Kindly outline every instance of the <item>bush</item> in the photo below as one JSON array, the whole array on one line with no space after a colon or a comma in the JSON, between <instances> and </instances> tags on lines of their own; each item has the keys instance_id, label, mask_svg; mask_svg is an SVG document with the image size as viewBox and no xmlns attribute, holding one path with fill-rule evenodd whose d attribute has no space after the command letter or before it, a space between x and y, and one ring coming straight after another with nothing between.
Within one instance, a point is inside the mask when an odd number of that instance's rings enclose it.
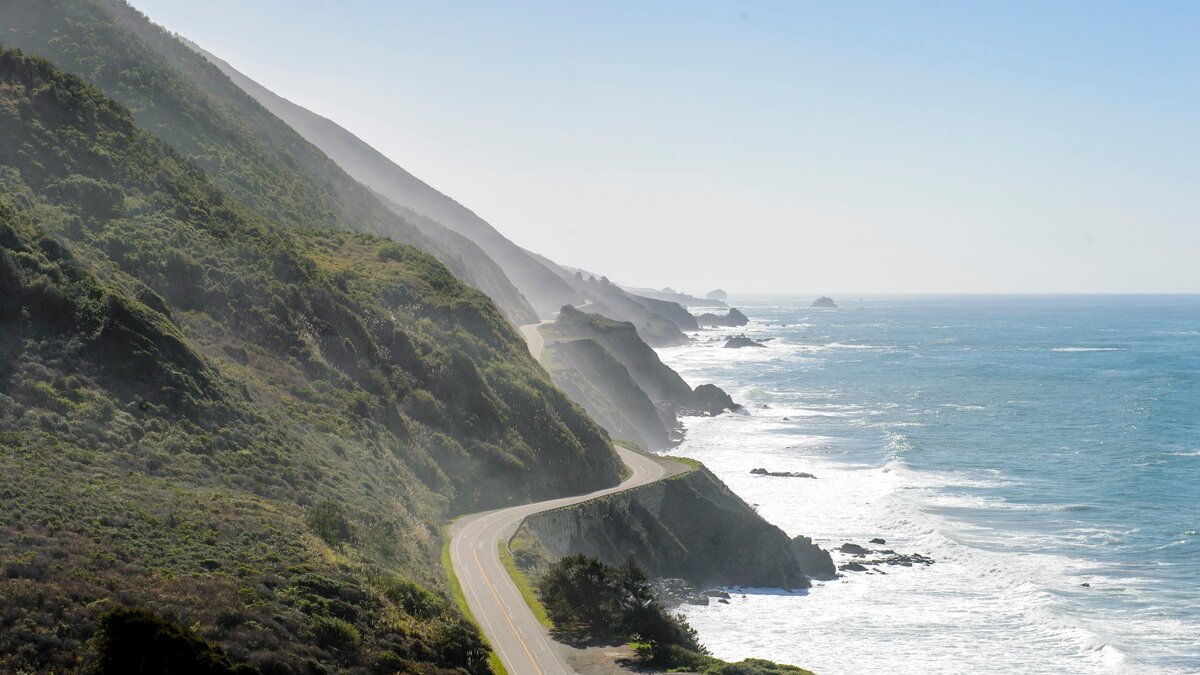
<instances>
[{"instance_id":1,"label":"bush","mask_svg":"<svg viewBox=\"0 0 1200 675\"><path fill-rule=\"evenodd\" d=\"M344 653L356 650L361 640L359 632L353 625L343 620L333 617L318 616L314 619L311 632L315 644L324 649Z\"/></svg>"},{"instance_id":2,"label":"bush","mask_svg":"<svg viewBox=\"0 0 1200 675\"><path fill-rule=\"evenodd\" d=\"M352 527L346 517L340 504L332 500L327 499L320 502L310 509L306 517L306 523L315 534L331 546L339 547L353 539Z\"/></svg>"},{"instance_id":3,"label":"bush","mask_svg":"<svg viewBox=\"0 0 1200 675\"><path fill-rule=\"evenodd\" d=\"M95 643L98 654L98 669L101 673L130 675L172 673L187 675L247 675L258 671L247 665L233 666L223 652L175 623L141 609L123 608L110 611L101 617Z\"/></svg>"},{"instance_id":4,"label":"bush","mask_svg":"<svg viewBox=\"0 0 1200 675\"><path fill-rule=\"evenodd\" d=\"M564 632L595 636L616 636L643 644L642 657L652 664L662 666L694 666L706 652L693 630L681 616L669 614L655 599L644 572L631 562L619 568L609 566L594 558L579 554L565 557L550 565L538 581L538 594L552 622Z\"/></svg>"}]
</instances>

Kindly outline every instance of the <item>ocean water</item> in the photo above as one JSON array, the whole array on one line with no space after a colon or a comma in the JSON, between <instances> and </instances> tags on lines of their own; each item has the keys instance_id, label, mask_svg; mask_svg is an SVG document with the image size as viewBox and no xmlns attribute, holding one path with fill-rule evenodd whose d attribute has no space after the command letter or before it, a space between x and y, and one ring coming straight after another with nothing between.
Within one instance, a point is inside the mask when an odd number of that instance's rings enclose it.
<instances>
[{"instance_id":1,"label":"ocean water","mask_svg":"<svg viewBox=\"0 0 1200 675\"><path fill-rule=\"evenodd\" d=\"M687 441L675 452L700 459L764 517L790 534L807 534L827 548L883 536L889 549L934 557L932 566L880 567L886 574L850 573L797 594L771 589L735 589L732 603L682 609L712 653L723 658L765 657L809 667L820 673L1200 673L1200 296L1147 297L999 297L839 298L837 310L808 309L809 298L736 298L732 303L752 318L744 333L767 341L767 349L723 349L723 338L742 329L702 330L691 345L660 350L660 356L693 384L713 381L746 406L749 414L688 419ZM816 479L751 476L754 468L815 473Z\"/></svg>"}]
</instances>

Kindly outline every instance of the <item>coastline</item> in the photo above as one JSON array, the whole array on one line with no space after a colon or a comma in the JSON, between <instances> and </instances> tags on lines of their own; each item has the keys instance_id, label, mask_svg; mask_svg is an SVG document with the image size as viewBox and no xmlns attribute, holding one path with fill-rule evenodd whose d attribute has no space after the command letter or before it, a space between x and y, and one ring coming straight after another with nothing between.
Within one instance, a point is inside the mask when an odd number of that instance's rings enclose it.
<instances>
[{"instance_id":1,"label":"coastline","mask_svg":"<svg viewBox=\"0 0 1200 675\"><path fill-rule=\"evenodd\" d=\"M776 297L766 303L737 302L753 319L744 332L755 339L772 338L766 350L723 350L719 343L729 330L702 331L691 345L658 350L662 360L690 381L714 381L747 408L748 415L688 419L684 444L668 452L701 460L738 495L790 535L804 534L845 562L835 550L843 543L885 538L889 548L932 556L934 565L886 569L881 574L849 573L834 581L817 581L803 596L770 589L730 588L731 603L681 609L716 656L732 660L750 654L830 673L894 670L898 662L911 671L974 672L990 663L1025 672L1192 672L1194 649L1180 642L1170 620L1125 613L1124 596L1154 590L1152 584L1106 562L1113 544L1137 533L1133 524L1104 528L1088 525L1088 502L1068 503L1039 488L1037 466L1012 462L1021 472L967 469L933 461L923 441L936 429L993 415L1037 418L1033 395L1010 396L992 403L964 398L912 403L905 397L881 397L838 372L854 369L861 375L948 351L969 355L971 348L927 332L888 336L878 315L851 320L851 313L816 314ZM1036 352L1051 366L1059 359L1117 358L1128 351L1122 346L1082 351L1067 338L1054 338L1035 348L1016 341L1011 358L1029 361ZM773 472L811 473L816 480L752 475L759 466ZM1149 662L1137 647L1153 642L1163 657ZM1042 527L1041 522L1080 523L1062 531ZM1170 461L1185 462L1194 455L1183 448ZM951 318L938 318L937 325L958 327ZM1000 386L1000 394L1024 383L1020 381ZM885 651L868 646L876 642L889 644Z\"/></svg>"}]
</instances>

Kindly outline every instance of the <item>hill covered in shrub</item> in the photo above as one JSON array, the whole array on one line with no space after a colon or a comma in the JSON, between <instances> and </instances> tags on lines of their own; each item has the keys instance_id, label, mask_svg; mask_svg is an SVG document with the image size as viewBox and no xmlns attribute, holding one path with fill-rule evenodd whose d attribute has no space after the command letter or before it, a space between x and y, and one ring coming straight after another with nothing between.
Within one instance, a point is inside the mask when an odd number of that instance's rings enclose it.
<instances>
[{"instance_id":1,"label":"hill covered in shrub","mask_svg":"<svg viewBox=\"0 0 1200 675\"><path fill-rule=\"evenodd\" d=\"M448 601L438 558L438 526L451 514L615 484L619 469L606 435L546 379L496 305L426 253L395 241L274 217L287 212L288 191L266 202L227 192L205 167L141 128L134 114L93 86L43 60L6 48L0 52L0 498L0 597L0 670L78 671L96 664L99 620L115 607L140 607L217 650L223 659L267 672L298 672L317 667L382 672L488 668L478 634Z\"/></svg>"}]
</instances>

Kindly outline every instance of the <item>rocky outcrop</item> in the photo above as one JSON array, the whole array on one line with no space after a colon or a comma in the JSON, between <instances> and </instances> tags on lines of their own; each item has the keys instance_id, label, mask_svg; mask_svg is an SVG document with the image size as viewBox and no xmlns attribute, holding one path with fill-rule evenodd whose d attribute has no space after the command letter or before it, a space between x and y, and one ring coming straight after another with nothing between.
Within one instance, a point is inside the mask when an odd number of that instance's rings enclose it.
<instances>
[{"instance_id":1,"label":"rocky outcrop","mask_svg":"<svg viewBox=\"0 0 1200 675\"><path fill-rule=\"evenodd\" d=\"M773 472L763 468L755 468L750 471L751 474L774 477L797 478L816 478L814 475L806 472Z\"/></svg>"},{"instance_id":2,"label":"rocky outcrop","mask_svg":"<svg viewBox=\"0 0 1200 675\"><path fill-rule=\"evenodd\" d=\"M704 467L689 473L579 504L532 515L522 524L517 537L534 537L550 555L557 557L578 553L594 556L608 564L621 565L631 558L652 577L678 577L697 587L724 585L764 586L795 589L811 586L798 560L791 541L783 531L762 519L759 515Z\"/></svg>"},{"instance_id":3,"label":"rocky outcrop","mask_svg":"<svg viewBox=\"0 0 1200 675\"><path fill-rule=\"evenodd\" d=\"M680 415L714 416L726 411L741 411L743 407L735 403L729 395L717 386L710 384L704 384L696 387L690 399L680 405Z\"/></svg>"},{"instance_id":4,"label":"rocky outcrop","mask_svg":"<svg viewBox=\"0 0 1200 675\"><path fill-rule=\"evenodd\" d=\"M706 296L706 300L711 300L724 301L728 299L728 293L722 289L717 289L709 292Z\"/></svg>"},{"instance_id":5,"label":"rocky outcrop","mask_svg":"<svg viewBox=\"0 0 1200 675\"><path fill-rule=\"evenodd\" d=\"M723 348L733 348L756 347L765 348L767 345L744 336L735 336L727 340Z\"/></svg>"},{"instance_id":6,"label":"rocky outcrop","mask_svg":"<svg viewBox=\"0 0 1200 675\"><path fill-rule=\"evenodd\" d=\"M837 550L852 559L842 564L837 569L844 571L883 573L878 567L889 566L912 567L916 565L932 565L935 561L930 557L917 553L900 553L890 549L871 549L858 544L845 542ZM881 543L885 541L880 538L871 539L872 543Z\"/></svg>"},{"instance_id":7,"label":"rocky outcrop","mask_svg":"<svg viewBox=\"0 0 1200 675\"><path fill-rule=\"evenodd\" d=\"M790 540L793 552L803 573L812 578L819 579L834 579L837 575L837 568L829 552L819 547L807 536L799 535Z\"/></svg>"},{"instance_id":8,"label":"rocky outcrop","mask_svg":"<svg viewBox=\"0 0 1200 675\"><path fill-rule=\"evenodd\" d=\"M810 307L815 308L837 308L836 303L829 296L821 296L812 302Z\"/></svg>"},{"instance_id":9,"label":"rocky outcrop","mask_svg":"<svg viewBox=\"0 0 1200 675\"><path fill-rule=\"evenodd\" d=\"M724 316L706 312L696 317L698 324L705 327L738 327L747 325L749 321L747 316L735 308L731 308L728 313Z\"/></svg>"}]
</instances>

